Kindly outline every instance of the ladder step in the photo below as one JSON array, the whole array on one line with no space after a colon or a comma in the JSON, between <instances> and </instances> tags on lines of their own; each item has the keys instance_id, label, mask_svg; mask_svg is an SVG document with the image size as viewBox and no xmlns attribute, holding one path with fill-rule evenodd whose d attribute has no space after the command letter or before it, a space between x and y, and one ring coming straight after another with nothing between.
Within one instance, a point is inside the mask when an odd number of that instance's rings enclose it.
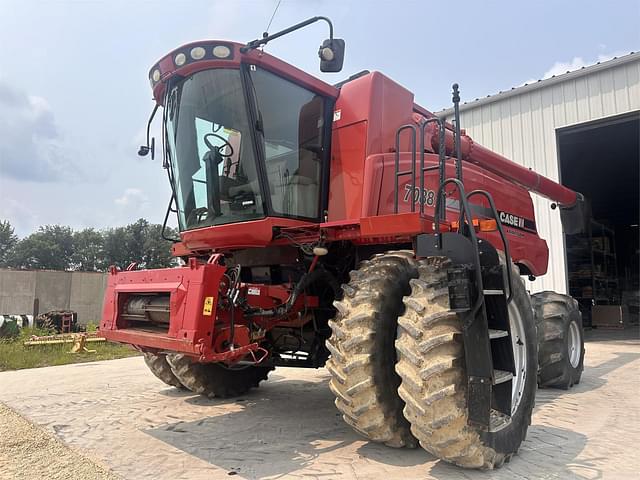
<instances>
[{"instance_id":1,"label":"ladder step","mask_svg":"<svg viewBox=\"0 0 640 480\"><path fill-rule=\"evenodd\" d=\"M500 370L494 370L494 385L500 384L509 381L513 378L513 374L511 372Z\"/></svg>"},{"instance_id":2,"label":"ladder step","mask_svg":"<svg viewBox=\"0 0 640 480\"><path fill-rule=\"evenodd\" d=\"M506 337L509 335L507 330L503 330L489 329L489 336L491 340Z\"/></svg>"},{"instance_id":3,"label":"ladder step","mask_svg":"<svg viewBox=\"0 0 640 480\"><path fill-rule=\"evenodd\" d=\"M503 428L511 423L511 417L503 413L496 410L492 409L490 417L490 422L489 431L497 431Z\"/></svg>"},{"instance_id":4,"label":"ladder step","mask_svg":"<svg viewBox=\"0 0 640 480\"><path fill-rule=\"evenodd\" d=\"M504 290L500 289L486 289L482 291L484 295L504 295Z\"/></svg>"}]
</instances>

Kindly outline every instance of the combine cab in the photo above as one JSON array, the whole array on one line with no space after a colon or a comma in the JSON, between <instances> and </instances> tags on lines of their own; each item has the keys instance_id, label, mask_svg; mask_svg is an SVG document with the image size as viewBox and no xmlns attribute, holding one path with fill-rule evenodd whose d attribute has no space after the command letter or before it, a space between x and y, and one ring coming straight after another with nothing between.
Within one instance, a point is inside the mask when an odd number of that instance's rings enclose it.
<instances>
[{"instance_id":1,"label":"combine cab","mask_svg":"<svg viewBox=\"0 0 640 480\"><path fill-rule=\"evenodd\" d=\"M322 71L340 71L345 43L333 37L333 26L325 17L315 17L278 33L243 45L227 41L197 41L174 50L151 67L150 80L163 123L163 162L173 191L167 214L177 213L180 235L172 249L182 266L162 270L111 269L100 331L107 339L134 345L143 352L151 371L167 384L218 397L240 395L266 378L278 366L327 367L332 376L330 387L345 421L366 438L395 447L421 445L436 456L466 468L494 468L509 460L525 437L534 402L540 350L543 385L567 387L579 381L583 357L580 315L572 298L546 293L535 298L536 315L520 275L540 276L548 269L547 243L538 236L530 190L558 203L566 230L579 230L583 215L582 196L474 143L456 124L448 124L414 102L413 94L379 72L363 72L334 87L263 52L256 47L319 20L328 22L331 34L319 50ZM140 154L154 154L155 141L140 148ZM453 100L457 110L459 91L454 84Z\"/></svg>"}]
</instances>

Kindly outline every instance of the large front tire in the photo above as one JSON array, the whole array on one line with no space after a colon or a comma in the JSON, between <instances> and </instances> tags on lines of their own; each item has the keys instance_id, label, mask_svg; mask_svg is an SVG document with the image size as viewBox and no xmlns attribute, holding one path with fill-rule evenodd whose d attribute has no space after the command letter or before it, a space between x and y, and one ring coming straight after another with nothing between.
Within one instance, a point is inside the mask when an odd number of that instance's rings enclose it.
<instances>
[{"instance_id":1,"label":"large front tire","mask_svg":"<svg viewBox=\"0 0 640 480\"><path fill-rule=\"evenodd\" d=\"M183 386L195 393L204 395L210 398L216 397L221 398L235 397L246 393L249 389L257 387L260 382L267 379L268 374L274 367L251 366L240 369L229 368L217 363L200 363L183 354L169 354L167 358L173 373Z\"/></svg>"},{"instance_id":2,"label":"large front tire","mask_svg":"<svg viewBox=\"0 0 640 480\"><path fill-rule=\"evenodd\" d=\"M461 321L457 313L450 309L447 278L447 269L451 262L444 257L430 257L419 262L419 278L411 281L412 293L404 300L406 307L405 314L400 318L396 347L399 358L396 369L402 380L398 393L406 403L404 414L411 424L411 431L426 450L442 460L467 468L489 469L499 467L517 451L530 424L536 389L537 351L536 333L529 297L519 276L519 272L513 266L514 294L510 307L511 333L520 332L513 343L520 350L513 353L524 359L518 373L521 379L514 377L513 381L522 391L514 390L514 406L511 421L488 432L483 432L468 424L467 385ZM492 417L499 417L492 411Z\"/></svg>"},{"instance_id":3,"label":"large front tire","mask_svg":"<svg viewBox=\"0 0 640 480\"><path fill-rule=\"evenodd\" d=\"M166 384L178 388L185 388L173 373L171 367L167 361L166 354L155 354L145 351L143 355L145 363L151 372L159 379Z\"/></svg>"},{"instance_id":4,"label":"large front tire","mask_svg":"<svg viewBox=\"0 0 640 480\"><path fill-rule=\"evenodd\" d=\"M577 301L571 297L550 291L546 291L532 295L532 302L538 324L538 386L543 387L550 387L568 389L579 383L584 367L584 343L582 321L582 317Z\"/></svg>"},{"instance_id":5,"label":"large front tire","mask_svg":"<svg viewBox=\"0 0 640 480\"><path fill-rule=\"evenodd\" d=\"M396 358L394 346L398 316L405 310L401 298L410 292L409 280L418 276L413 252L401 251L376 255L372 259L363 261L350 275L350 283L343 285L344 299L335 302L337 313L335 318L329 322L333 334L326 344L332 356L325 365L331 374L330 388L336 396L335 405L342 414L344 421L367 439L394 447L417 447L417 442L410 432L409 425L402 415L404 404L396 392L401 381L394 369Z\"/></svg>"}]
</instances>

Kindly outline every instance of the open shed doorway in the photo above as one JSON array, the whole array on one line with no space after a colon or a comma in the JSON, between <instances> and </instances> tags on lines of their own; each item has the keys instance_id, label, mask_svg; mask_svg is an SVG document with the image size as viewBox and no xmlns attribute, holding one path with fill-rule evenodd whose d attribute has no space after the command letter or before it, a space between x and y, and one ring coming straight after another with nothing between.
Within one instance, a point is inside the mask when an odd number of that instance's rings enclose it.
<instances>
[{"instance_id":1,"label":"open shed doorway","mask_svg":"<svg viewBox=\"0 0 640 480\"><path fill-rule=\"evenodd\" d=\"M566 235L566 249L569 292L580 304L585 326L605 326L618 327L638 323L638 309L640 302L639 254L640 192L640 111L557 130L558 151L562 183L584 195L591 202L592 218L589 230L582 235Z\"/></svg>"}]
</instances>

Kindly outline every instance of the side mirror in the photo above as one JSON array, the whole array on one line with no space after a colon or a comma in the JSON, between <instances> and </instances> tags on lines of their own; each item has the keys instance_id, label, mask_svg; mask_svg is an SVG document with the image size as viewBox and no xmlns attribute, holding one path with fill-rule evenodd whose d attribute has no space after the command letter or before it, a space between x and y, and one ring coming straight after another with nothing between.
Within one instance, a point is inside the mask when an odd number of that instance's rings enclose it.
<instances>
[{"instance_id":1,"label":"side mirror","mask_svg":"<svg viewBox=\"0 0 640 480\"><path fill-rule=\"evenodd\" d=\"M140 156L146 156L150 151L151 155L151 159L154 160L155 156L155 139L153 136L151 139L150 146L146 146L144 145L139 147L138 154Z\"/></svg>"},{"instance_id":2,"label":"side mirror","mask_svg":"<svg viewBox=\"0 0 640 480\"><path fill-rule=\"evenodd\" d=\"M150 128L153 120L158 109L160 105L159 103L156 103L149 118L147 125L146 134L146 145L139 146L138 155L141 156L146 156L150 151L152 160L155 158L155 138L150 138Z\"/></svg>"},{"instance_id":3,"label":"side mirror","mask_svg":"<svg viewBox=\"0 0 640 480\"><path fill-rule=\"evenodd\" d=\"M320 65L320 70L323 72L340 72L343 66L345 47L345 40L334 38L325 40L321 46L318 53L321 60Z\"/></svg>"}]
</instances>

